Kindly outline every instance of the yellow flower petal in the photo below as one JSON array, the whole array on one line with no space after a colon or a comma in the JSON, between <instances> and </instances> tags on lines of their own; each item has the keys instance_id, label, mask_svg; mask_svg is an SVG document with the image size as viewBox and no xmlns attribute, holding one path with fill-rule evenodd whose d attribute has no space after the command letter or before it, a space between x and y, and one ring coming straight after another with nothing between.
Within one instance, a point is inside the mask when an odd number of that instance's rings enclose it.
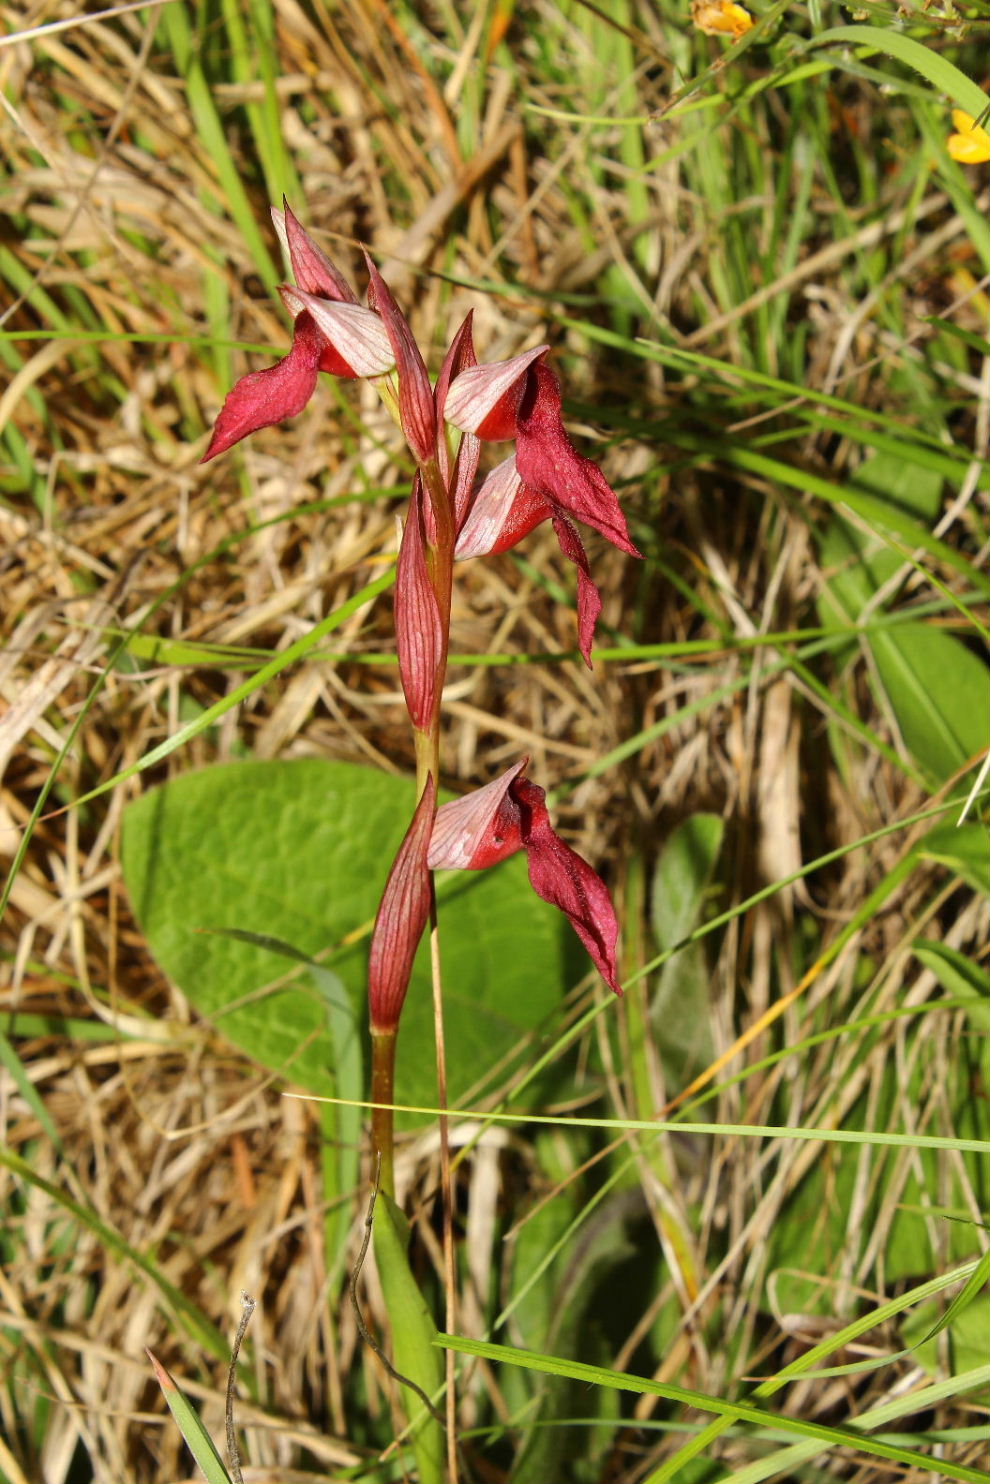
<instances>
[{"instance_id":1,"label":"yellow flower petal","mask_svg":"<svg viewBox=\"0 0 990 1484\"><path fill-rule=\"evenodd\" d=\"M974 118L963 110L953 109L952 120L957 132L949 136L947 143L948 152L953 159L960 163L977 164L990 161L990 135L986 129L976 124Z\"/></svg>"},{"instance_id":2,"label":"yellow flower petal","mask_svg":"<svg viewBox=\"0 0 990 1484\"><path fill-rule=\"evenodd\" d=\"M692 18L696 27L707 35L729 35L736 41L748 32L754 25L753 17L744 7L729 0L692 0Z\"/></svg>"}]
</instances>

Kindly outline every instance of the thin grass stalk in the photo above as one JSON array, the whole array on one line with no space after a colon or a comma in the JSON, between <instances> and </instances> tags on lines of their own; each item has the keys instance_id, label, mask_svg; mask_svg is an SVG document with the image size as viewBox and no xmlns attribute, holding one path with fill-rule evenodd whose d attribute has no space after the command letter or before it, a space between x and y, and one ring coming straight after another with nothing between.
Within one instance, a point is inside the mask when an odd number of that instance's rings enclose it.
<instances>
[{"instance_id":1,"label":"thin grass stalk","mask_svg":"<svg viewBox=\"0 0 990 1484\"><path fill-rule=\"evenodd\" d=\"M449 1333L457 1332L457 1299L453 1231L453 1197L450 1153L442 977L439 935L435 890L432 890L430 923L430 950L437 1074L438 1118L441 1170L441 1189L446 1328ZM451 1350L445 1353L446 1389L445 1393L447 1464L450 1484L457 1484L458 1474L457 1447L457 1415L455 1381L455 1356Z\"/></svg>"}]
</instances>

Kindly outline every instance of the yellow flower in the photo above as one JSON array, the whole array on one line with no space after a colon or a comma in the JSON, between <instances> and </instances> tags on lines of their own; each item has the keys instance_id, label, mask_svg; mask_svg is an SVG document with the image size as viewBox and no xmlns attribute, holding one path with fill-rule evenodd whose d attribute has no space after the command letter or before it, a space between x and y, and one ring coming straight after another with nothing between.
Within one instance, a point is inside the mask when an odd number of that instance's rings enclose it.
<instances>
[{"instance_id":1,"label":"yellow flower","mask_svg":"<svg viewBox=\"0 0 990 1484\"><path fill-rule=\"evenodd\" d=\"M950 135L947 141L948 152L953 159L960 163L977 164L990 161L990 136L986 128L977 125L973 117L962 110L956 108L952 113L952 120L957 132Z\"/></svg>"},{"instance_id":2,"label":"yellow flower","mask_svg":"<svg viewBox=\"0 0 990 1484\"><path fill-rule=\"evenodd\" d=\"M696 27L707 35L729 35L734 40L738 40L755 25L753 17L744 7L729 0L692 0L692 18Z\"/></svg>"}]
</instances>

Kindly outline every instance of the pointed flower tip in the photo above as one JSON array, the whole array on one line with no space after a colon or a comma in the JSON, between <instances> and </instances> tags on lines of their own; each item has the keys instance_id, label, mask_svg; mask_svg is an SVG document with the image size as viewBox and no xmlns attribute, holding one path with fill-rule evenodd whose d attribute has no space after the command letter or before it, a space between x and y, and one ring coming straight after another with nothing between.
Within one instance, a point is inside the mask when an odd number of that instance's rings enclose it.
<instances>
[{"instance_id":1,"label":"pointed flower tip","mask_svg":"<svg viewBox=\"0 0 990 1484\"><path fill-rule=\"evenodd\" d=\"M336 266L305 230L283 196L283 209L271 208L272 219L284 253L290 263L293 275L299 288L319 295L331 301L356 304L357 297L349 284Z\"/></svg>"},{"instance_id":2,"label":"pointed flower tip","mask_svg":"<svg viewBox=\"0 0 990 1484\"><path fill-rule=\"evenodd\" d=\"M433 392L423 358L408 322L368 252L364 249L369 276L368 302L381 318L391 346L399 381L399 412L402 429L416 460L421 464L429 462L437 454L436 416Z\"/></svg>"}]
</instances>

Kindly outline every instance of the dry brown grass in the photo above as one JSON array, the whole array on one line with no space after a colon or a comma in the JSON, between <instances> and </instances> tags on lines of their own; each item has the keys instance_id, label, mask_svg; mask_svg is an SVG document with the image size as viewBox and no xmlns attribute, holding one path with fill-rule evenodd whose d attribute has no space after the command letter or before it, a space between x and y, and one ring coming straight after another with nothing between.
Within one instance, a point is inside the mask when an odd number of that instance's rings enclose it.
<instances>
[{"instance_id":1,"label":"dry brown grass","mask_svg":"<svg viewBox=\"0 0 990 1484\"><path fill-rule=\"evenodd\" d=\"M292 668L166 762L80 808L63 808L137 762L193 712L226 696L248 673L234 664L106 663L120 631L278 653L379 573L396 551L395 504L349 499L366 487L405 493L407 471L373 395L326 386L295 425L258 436L238 458L200 469L203 437L226 389L201 336L283 347L286 329L227 210L164 35L162 11L36 34L0 50L5 211L27 227L2 236L25 290L3 310L7 330L55 330L54 338L23 339L0 403L31 456L37 495L13 492L0 514L2 592L0 853L9 866L57 757L58 778L11 888L0 1004L5 1017L39 1016L16 1050L50 1125L15 1080L0 1072L3 1141L57 1191L88 1206L224 1330L234 1331L243 1287L262 1301L251 1330L255 1395L241 1404L256 1481L329 1477L372 1451L347 1405L362 1390L370 1417L388 1412L383 1380L326 1277L316 1119L200 1023L157 968L130 916L117 863L121 810L147 783L236 755L338 757L406 771L412 759L395 670L362 662L392 649L390 601L363 610L333 638L339 660ZM621 174L590 127L549 134L543 155L522 126L519 102L580 108L545 85L533 44L520 45L516 73L491 68L468 150L455 87L435 83L451 59L447 28L425 11L412 40L384 0L345 0L330 9L277 0L277 57L283 136L301 181L309 226L360 283L359 242L373 250L434 360L468 307L486 359L513 353L543 333L541 301L601 288L608 268L648 299L650 319L732 359L741 312L720 315L707 286L712 248L673 161L650 179L650 264L635 261ZM445 752L451 785L481 782L525 750L544 783L576 785L558 815L575 846L609 865L621 896L628 855L649 864L670 824L702 807L731 821L726 901L736 902L820 852L921 807L926 791L874 755L825 778L823 704L793 674L732 648L670 671L653 658L584 670L577 662L453 668ZM0 1294L0 1470L9 1480L180 1480L189 1465L143 1358L146 1344L177 1370L219 1439L224 1364L188 1347L151 1286L47 1193L0 1172L7 1244ZM700 467L652 483L649 511L680 571L737 639L804 621L821 582L805 513L770 502L753 518L768 482ZM670 1258L668 1213L687 1230L697 1289L675 1268L648 1313L672 1290L687 1309L717 1297L734 1331L759 1322L747 1295L765 1280L766 1237L783 1202L821 1150L724 1142L713 1166L697 1145L671 1149L668 1188L643 1164L645 1203ZM796 943L832 937L906 848L897 835L833 867L825 894L794 887L732 925L722 941L711 995L718 1053L790 988ZM945 919L934 868L917 873L787 1013L785 1037L796 1042L840 1003L844 1017L924 1002L936 989L902 946L919 920L967 952L982 932L975 907L955 903ZM571 653L574 618L530 574L566 575L545 530L526 547L526 562L471 563L459 582L451 645L458 653ZM721 1119L762 1122L782 1094L796 1123L839 1122L890 1059L918 1055L902 1021L865 1057L865 1031L722 1093ZM852 326L842 271L850 256L885 237L875 223L813 266L818 336L809 374L873 405L883 398L872 327ZM679 592L608 554L599 563L607 621L624 633L635 604L652 639L714 638ZM660 391L660 368L598 365L578 331L553 331L572 397L617 405L638 378ZM637 108L656 108L673 85L660 19L639 7L645 60ZM675 1378L715 1391L731 1379L699 1328L684 1327ZM829 1279L839 1294L874 1290L876 1233L860 1232ZM920 1129L951 1132L948 1037L915 1110ZM940 290L908 318L941 308L958 221L933 189L918 209L950 223L929 251ZM260 88L222 83L212 93L235 150L251 156L242 107ZM502 1144L494 1137L472 1164L472 1210L495 1210ZM657 451L633 438L603 455L606 472L636 489ZM882 1175L894 1204L911 1157L865 1151L860 1192ZM399 1177L420 1194L435 1188L435 1157L424 1142L407 1148ZM853 1382L789 1397L797 1414L834 1419ZM667 720L670 727L600 778L585 775L626 737ZM800 1316L783 1315L772 1363L754 1332L751 1354L774 1365L807 1335ZM4 4L7 33L58 19L57 9ZM482 53L485 31L467 25L453 71L462 80ZM606 1079L614 1109L638 1112L623 1066ZM594 204L595 251L567 206L572 192ZM893 1378L859 1383L860 1403L914 1376L906 1362ZM265 191L246 165L248 198L267 241ZM493 1258L476 1226L469 1260L480 1285ZM209 319L205 280L230 301L223 325ZM523 1196L539 1182L524 1146L515 1145ZM695 713L683 708L738 679L741 688ZM822 810L809 821L803 796L817 774ZM567 40L584 63L588 44L575 21ZM713 302L709 322L696 325L696 294ZM70 1019L77 1033L45 1030L43 1017ZM653 1106L671 1094L654 1066ZM877 967L869 985L855 978L867 955ZM102 326L110 338L83 344L86 325Z\"/></svg>"}]
</instances>

